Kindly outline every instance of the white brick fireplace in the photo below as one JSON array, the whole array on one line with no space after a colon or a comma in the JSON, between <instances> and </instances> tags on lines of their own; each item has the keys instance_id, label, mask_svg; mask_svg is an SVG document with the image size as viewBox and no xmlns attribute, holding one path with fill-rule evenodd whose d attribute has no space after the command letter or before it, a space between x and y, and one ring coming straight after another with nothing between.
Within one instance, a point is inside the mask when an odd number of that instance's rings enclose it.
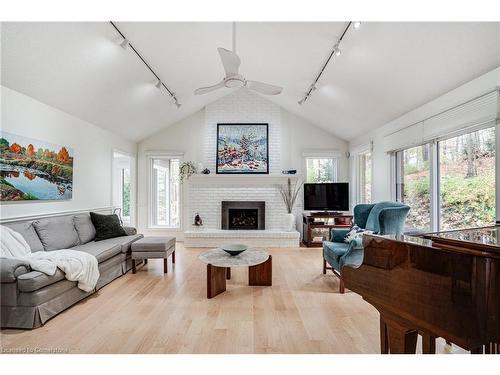
<instances>
[{"instance_id":1,"label":"white brick fireplace","mask_svg":"<svg viewBox=\"0 0 500 375\"><path fill-rule=\"evenodd\" d=\"M284 217L286 210L278 189L278 185L287 183L287 176L279 175L261 175L257 176L245 175L198 175L190 177L188 192L189 216L191 220L198 213L203 221L203 227L188 226L184 234L185 246L190 247L205 247L216 246L226 243L242 242L254 246L293 247L299 245L299 231L289 232L284 231ZM221 201L265 201L265 230L221 230L221 205ZM302 209L297 205L294 210L297 218ZM298 177L291 177L295 182Z\"/></svg>"}]
</instances>

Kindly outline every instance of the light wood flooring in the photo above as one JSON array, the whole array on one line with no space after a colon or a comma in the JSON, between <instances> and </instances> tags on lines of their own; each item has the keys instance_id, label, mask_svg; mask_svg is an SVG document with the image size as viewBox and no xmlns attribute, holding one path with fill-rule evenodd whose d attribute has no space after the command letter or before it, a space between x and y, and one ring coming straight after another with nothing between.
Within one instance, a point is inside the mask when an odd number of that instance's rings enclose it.
<instances>
[{"instance_id":1,"label":"light wood flooring","mask_svg":"<svg viewBox=\"0 0 500 375\"><path fill-rule=\"evenodd\" d=\"M169 273L163 274L163 260L152 260L135 275L130 272L51 320L43 327L29 331L5 329L1 331L1 346L4 351L27 348L37 350L57 349L71 353L379 353L379 316L377 311L359 296L349 291L342 295L338 293L338 280L331 274L323 276L321 248L307 248L268 249L273 257L273 287L248 287L247 268L232 268L232 279L228 281L226 292L210 300L206 299L206 266L196 258L203 249L187 249L177 243L176 263L173 269L169 258ZM437 350L442 353L460 351L457 347L450 348L440 339L437 344Z\"/></svg>"}]
</instances>

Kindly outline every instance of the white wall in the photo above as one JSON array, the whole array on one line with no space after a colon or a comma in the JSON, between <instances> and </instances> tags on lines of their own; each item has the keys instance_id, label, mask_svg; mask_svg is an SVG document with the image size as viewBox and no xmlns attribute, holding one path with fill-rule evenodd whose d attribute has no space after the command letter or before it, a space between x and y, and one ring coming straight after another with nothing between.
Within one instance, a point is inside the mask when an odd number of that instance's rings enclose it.
<instances>
[{"instance_id":1,"label":"white wall","mask_svg":"<svg viewBox=\"0 0 500 375\"><path fill-rule=\"evenodd\" d=\"M20 93L5 87L1 87L1 129L7 132L70 147L74 150L73 198L65 201L11 202L2 202L0 217L2 219L26 216L111 206L112 156L113 150L118 150L135 155L137 150L136 144L108 131L72 116Z\"/></svg>"},{"instance_id":2,"label":"white wall","mask_svg":"<svg viewBox=\"0 0 500 375\"><path fill-rule=\"evenodd\" d=\"M447 93L362 136L350 142L349 147L351 153L350 164L350 168L351 184L354 191L355 170L356 154L358 150L373 141L373 150L372 157L373 161L372 170L372 201L391 200L391 170L390 157L386 151L389 148L387 135L437 114L485 93L500 85L500 67L470 81ZM417 142L418 134L410 135L405 131L404 137L415 137L415 139L407 139L406 143ZM497 186L497 197L500 193Z\"/></svg>"},{"instance_id":3,"label":"white wall","mask_svg":"<svg viewBox=\"0 0 500 375\"><path fill-rule=\"evenodd\" d=\"M167 230L147 230L148 217L147 178L147 161L146 152L151 151L177 151L185 153L183 159L201 163L215 174L215 162L216 126L217 122L269 122L270 173L280 173L282 169L296 168L299 174L303 173L305 166L303 162L302 153L309 150L337 150L341 156L339 161L338 172L339 181L348 181L348 161L344 154L348 148L348 143L292 114L277 105L258 95L246 90L238 90L210 104L204 109L140 142L138 148L138 226L144 233L171 233L182 239L181 233L191 220L187 211L187 187L183 185L183 217L184 227L177 231Z\"/></svg>"}]
</instances>

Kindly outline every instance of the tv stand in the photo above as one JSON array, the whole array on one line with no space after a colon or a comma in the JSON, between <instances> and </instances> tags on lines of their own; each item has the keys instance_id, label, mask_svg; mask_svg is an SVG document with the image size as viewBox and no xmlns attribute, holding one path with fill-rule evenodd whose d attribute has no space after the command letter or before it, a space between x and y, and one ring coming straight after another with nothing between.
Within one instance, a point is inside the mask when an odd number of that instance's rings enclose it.
<instances>
[{"instance_id":1,"label":"tv stand","mask_svg":"<svg viewBox=\"0 0 500 375\"><path fill-rule=\"evenodd\" d=\"M349 229L352 225L353 215L330 212L312 212L309 214L303 214L303 242L306 247L321 247L323 242L329 240L331 236L331 230L336 228L341 229Z\"/></svg>"}]
</instances>

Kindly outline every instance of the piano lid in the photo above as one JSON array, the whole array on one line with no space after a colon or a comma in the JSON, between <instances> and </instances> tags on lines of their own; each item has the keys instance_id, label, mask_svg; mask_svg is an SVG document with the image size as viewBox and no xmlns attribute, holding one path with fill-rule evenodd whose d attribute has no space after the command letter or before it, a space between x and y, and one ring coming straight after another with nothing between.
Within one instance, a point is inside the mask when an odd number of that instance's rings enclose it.
<instances>
[{"instance_id":1,"label":"piano lid","mask_svg":"<svg viewBox=\"0 0 500 375\"><path fill-rule=\"evenodd\" d=\"M464 229L423 234L423 238L430 239L435 244L445 244L463 247L467 247L473 249L491 252L500 253L500 227L499 225L493 226L477 228Z\"/></svg>"}]
</instances>

